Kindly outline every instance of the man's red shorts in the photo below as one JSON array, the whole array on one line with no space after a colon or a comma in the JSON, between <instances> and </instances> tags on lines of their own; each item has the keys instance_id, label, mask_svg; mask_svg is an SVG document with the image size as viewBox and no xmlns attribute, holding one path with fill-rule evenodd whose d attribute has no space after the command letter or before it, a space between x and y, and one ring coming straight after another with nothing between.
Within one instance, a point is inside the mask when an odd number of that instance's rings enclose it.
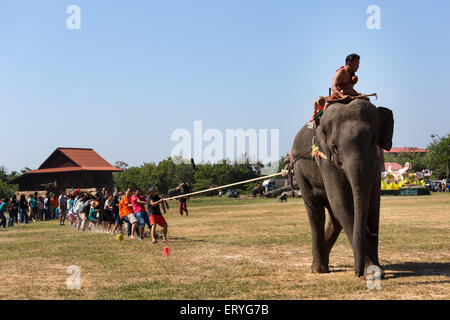
<instances>
[{"instance_id":1,"label":"man's red shorts","mask_svg":"<svg viewBox=\"0 0 450 320\"><path fill-rule=\"evenodd\" d=\"M162 227L165 225L166 225L166 221L162 215L155 215L151 214L150 217L150 224L152 225L156 223Z\"/></svg>"}]
</instances>

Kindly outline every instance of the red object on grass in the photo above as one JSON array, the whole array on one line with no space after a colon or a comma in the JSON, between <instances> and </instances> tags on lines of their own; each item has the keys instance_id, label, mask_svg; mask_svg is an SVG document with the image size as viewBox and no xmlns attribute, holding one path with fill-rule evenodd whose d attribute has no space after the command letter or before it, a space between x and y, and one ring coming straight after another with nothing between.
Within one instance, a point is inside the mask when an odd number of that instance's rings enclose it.
<instances>
[{"instance_id":1,"label":"red object on grass","mask_svg":"<svg viewBox=\"0 0 450 320\"><path fill-rule=\"evenodd\" d=\"M170 252L170 248L168 247L164 247L163 251L163 255L167 257L169 256Z\"/></svg>"}]
</instances>

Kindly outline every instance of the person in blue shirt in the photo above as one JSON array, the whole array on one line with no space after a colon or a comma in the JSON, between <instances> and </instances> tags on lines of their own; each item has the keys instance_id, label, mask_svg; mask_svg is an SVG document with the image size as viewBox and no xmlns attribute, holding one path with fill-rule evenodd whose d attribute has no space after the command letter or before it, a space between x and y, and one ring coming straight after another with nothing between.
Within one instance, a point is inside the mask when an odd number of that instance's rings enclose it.
<instances>
[{"instance_id":1,"label":"person in blue shirt","mask_svg":"<svg viewBox=\"0 0 450 320\"><path fill-rule=\"evenodd\" d=\"M0 223L0 227L3 226L3 228L6 228L6 219L5 214L7 206L7 204L6 199L0 199L0 219L1 219Z\"/></svg>"},{"instance_id":2,"label":"person in blue shirt","mask_svg":"<svg viewBox=\"0 0 450 320\"><path fill-rule=\"evenodd\" d=\"M30 213L30 220L32 219L35 223L38 219L38 205L37 200L35 195L30 195L29 201Z\"/></svg>"}]
</instances>

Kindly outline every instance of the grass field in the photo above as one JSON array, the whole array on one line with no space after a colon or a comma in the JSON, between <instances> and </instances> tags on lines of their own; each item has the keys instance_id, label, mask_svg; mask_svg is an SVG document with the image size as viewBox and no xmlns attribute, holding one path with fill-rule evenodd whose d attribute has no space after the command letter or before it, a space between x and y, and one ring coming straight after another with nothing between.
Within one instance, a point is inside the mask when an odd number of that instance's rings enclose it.
<instances>
[{"instance_id":1,"label":"grass field","mask_svg":"<svg viewBox=\"0 0 450 320\"><path fill-rule=\"evenodd\" d=\"M0 299L450 299L450 193L416 197L382 197L379 253L386 275L379 290L368 290L365 281L354 276L352 250L343 232L331 252L330 263L331 274L310 274L311 258L310 229L302 199L289 199L287 203L278 203L273 199L219 199L197 198L188 202L189 216L178 216L176 202L170 202L172 208L166 216L169 226L169 244L152 244L148 237L143 241L126 239L120 243L110 234L77 231L69 226L59 226L57 221L40 222L0 230ZM73 265L80 267L81 290L67 288L66 279L71 276L66 269ZM162 256L163 248L167 245L172 249L169 257Z\"/></svg>"}]
</instances>

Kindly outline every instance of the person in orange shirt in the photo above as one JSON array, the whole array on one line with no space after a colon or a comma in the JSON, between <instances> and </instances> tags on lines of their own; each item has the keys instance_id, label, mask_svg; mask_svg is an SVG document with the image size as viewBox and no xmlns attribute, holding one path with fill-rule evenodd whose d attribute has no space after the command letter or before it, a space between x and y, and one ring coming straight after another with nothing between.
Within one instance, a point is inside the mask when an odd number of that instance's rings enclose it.
<instances>
[{"instance_id":1,"label":"person in orange shirt","mask_svg":"<svg viewBox=\"0 0 450 320\"><path fill-rule=\"evenodd\" d=\"M122 199L119 203L119 217L128 223L128 237L132 238L133 240L135 231L139 232L136 228L137 224L137 219L134 213L131 198L131 190L132 189L128 188L123 198Z\"/></svg>"}]
</instances>

